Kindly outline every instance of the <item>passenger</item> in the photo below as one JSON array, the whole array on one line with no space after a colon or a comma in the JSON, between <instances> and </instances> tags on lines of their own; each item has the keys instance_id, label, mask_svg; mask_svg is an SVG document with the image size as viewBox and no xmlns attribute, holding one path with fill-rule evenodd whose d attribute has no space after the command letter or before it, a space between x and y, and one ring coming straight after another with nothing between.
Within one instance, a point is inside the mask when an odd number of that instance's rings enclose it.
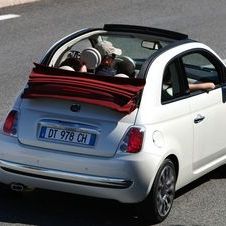
<instances>
[{"instance_id":1,"label":"passenger","mask_svg":"<svg viewBox=\"0 0 226 226\"><path fill-rule=\"evenodd\" d=\"M174 98L174 94L172 84L171 78L171 74L168 68L167 68L163 78L162 89L162 101L166 101L171 100ZM190 92L192 92L204 90L205 91L209 91L215 88L215 84L212 82L204 82L202 83L188 83L188 87Z\"/></svg>"},{"instance_id":2,"label":"passenger","mask_svg":"<svg viewBox=\"0 0 226 226\"><path fill-rule=\"evenodd\" d=\"M205 91L211 90L215 88L215 84L213 82L209 82L193 83L189 83L188 81L188 86L190 91L192 92L200 90L207 90ZM166 90L170 88L172 88L171 75L171 74L168 68L167 69L164 75L163 80L163 90ZM172 93L172 89L171 89L171 93Z\"/></svg>"},{"instance_id":3,"label":"passenger","mask_svg":"<svg viewBox=\"0 0 226 226\"><path fill-rule=\"evenodd\" d=\"M113 46L111 42L107 41L104 41L100 42L94 47L100 52L102 59L100 66L97 68L96 73L97 75L114 76L117 74L117 70L115 68L114 70L115 61L115 57L122 54L122 50Z\"/></svg>"},{"instance_id":4,"label":"passenger","mask_svg":"<svg viewBox=\"0 0 226 226\"><path fill-rule=\"evenodd\" d=\"M69 57L71 58L68 58L64 61L61 63L59 68L67 70L71 70L72 72L72 70L80 72L87 72L87 68L86 65L81 65L80 61L78 60L80 59Z\"/></svg>"}]
</instances>

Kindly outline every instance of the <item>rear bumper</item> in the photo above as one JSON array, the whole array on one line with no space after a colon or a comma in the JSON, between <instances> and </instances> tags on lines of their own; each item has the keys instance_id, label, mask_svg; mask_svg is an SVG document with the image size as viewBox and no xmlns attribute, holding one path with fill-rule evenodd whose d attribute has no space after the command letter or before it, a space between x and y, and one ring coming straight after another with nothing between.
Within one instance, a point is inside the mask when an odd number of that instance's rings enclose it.
<instances>
[{"instance_id":1,"label":"rear bumper","mask_svg":"<svg viewBox=\"0 0 226 226\"><path fill-rule=\"evenodd\" d=\"M132 181L118 178L103 177L97 176L87 175L69 172L57 170L34 166L29 165L10 162L11 161L0 160L0 168L5 171L11 173L37 178L45 179L55 181L70 183L85 185L92 186L109 188L122 189L127 188L131 186L133 182Z\"/></svg>"},{"instance_id":2,"label":"rear bumper","mask_svg":"<svg viewBox=\"0 0 226 226\"><path fill-rule=\"evenodd\" d=\"M92 156L78 155L71 153L46 149L23 145L18 142L17 138L6 136L0 133L0 182L7 184L15 183L19 183L29 187L46 189L71 193L101 198L111 199L126 203L136 203L144 200L150 190L161 160L159 156L154 156L146 152L141 152L138 154L119 154L111 158L96 157Z\"/></svg>"}]
</instances>

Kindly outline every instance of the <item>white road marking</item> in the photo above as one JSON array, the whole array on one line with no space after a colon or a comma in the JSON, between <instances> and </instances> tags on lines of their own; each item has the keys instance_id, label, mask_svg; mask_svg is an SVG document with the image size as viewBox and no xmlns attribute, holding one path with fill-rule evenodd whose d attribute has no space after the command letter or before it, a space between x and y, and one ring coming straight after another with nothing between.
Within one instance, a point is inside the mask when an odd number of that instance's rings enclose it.
<instances>
[{"instance_id":1,"label":"white road marking","mask_svg":"<svg viewBox=\"0 0 226 226\"><path fill-rule=\"evenodd\" d=\"M15 18L20 17L20 15L14 14L7 14L5 15L0 15L0 21L3 20L5 20Z\"/></svg>"},{"instance_id":2,"label":"white road marking","mask_svg":"<svg viewBox=\"0 0 226 226\"><path fill-rule=\"evenodd\" d=\"M13 6L21 4L35 2L40 0L0 0L0 8L5 7Z\"/></svg>"}]
</instances>

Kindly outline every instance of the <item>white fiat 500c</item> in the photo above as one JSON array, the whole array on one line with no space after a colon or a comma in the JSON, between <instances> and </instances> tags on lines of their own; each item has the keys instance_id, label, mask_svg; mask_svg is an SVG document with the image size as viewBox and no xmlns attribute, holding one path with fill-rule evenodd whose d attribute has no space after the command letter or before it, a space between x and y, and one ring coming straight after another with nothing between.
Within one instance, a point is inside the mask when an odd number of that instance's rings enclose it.
<instances>
[{"instance_id":1,"label":"white fiat 500c","mask_svg":"<svg viewBox=\"0 0 226 226\"><path fill-rule=\"evenodd\" d=\"M24 88L2 124L0 136L0 181L11 186L13 190L21 191L27 187L48 189L116 200L123 203L141 203L141 211L154 222L159 222L165 219L169 213L174 199L175 191L201 176L225 163L226 159L226 122L225 118L226 106L226 78L225 65L215 52L205 45L189 39L185 34L154 28L126 25L109 24L101 28L91 28L78 31L62 39L49 49L41 61L35 65Z\"/></svg>"}]
</instances>

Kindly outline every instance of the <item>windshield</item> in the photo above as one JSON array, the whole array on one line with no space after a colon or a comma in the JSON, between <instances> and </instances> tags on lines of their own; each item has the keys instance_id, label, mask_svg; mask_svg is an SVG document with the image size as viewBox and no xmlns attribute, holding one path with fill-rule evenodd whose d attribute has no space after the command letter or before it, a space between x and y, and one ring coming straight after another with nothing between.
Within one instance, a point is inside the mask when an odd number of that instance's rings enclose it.
<instances>
[{"instance_id":1,"label":"windshield","mask_svg":"<svg viewBox=\"0 0 226 226\"><path fill-rule=\"evenodd\" d=\"M117 76L128 78L136 78L138 75L144 62L155 52L169 44L172 40L160 37L148 35L148 34L117 32L109 32L97 31L93 33L70 41L59 48L53 56L50 62L49 66L67 70L92 73L96 75Z\"/></svg>"},{"instance_id":2,"label":"windshield","mask_svg":"<svg viewBox=\"0 0 226 226\"><path fill-rule=\"evenodd\" d=\"M116 47L121 49L123 55L129 56L134 59L137 60L144 60L148 58L149 57L160 48L164 47L169 43L165 41L154 40L148 41L147 40L141 37L136 37L132 35L107 35L105 36L101 36L102 40L110 41ZM151 43L152 48L143 45L144 41ZM156 47L153 47L155 43L159 44L154 46Z\"/></svg>"}]
</instances>

